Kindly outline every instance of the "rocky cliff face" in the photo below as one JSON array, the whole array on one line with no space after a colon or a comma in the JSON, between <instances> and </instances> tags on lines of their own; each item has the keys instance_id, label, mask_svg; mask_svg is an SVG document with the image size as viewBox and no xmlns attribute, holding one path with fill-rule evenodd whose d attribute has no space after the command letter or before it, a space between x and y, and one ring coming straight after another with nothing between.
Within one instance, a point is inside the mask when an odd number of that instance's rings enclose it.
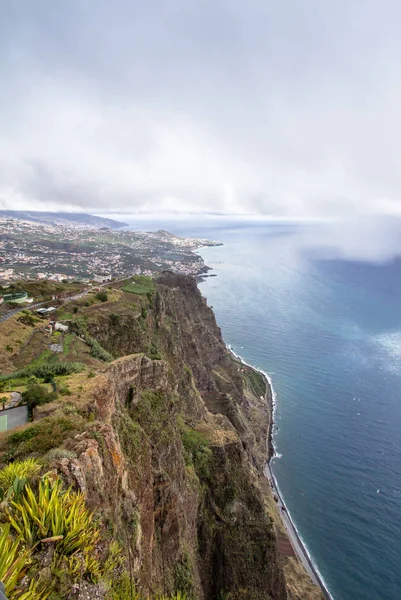
<instances>
[{"instance_id":1,"label":"rocky cliff face","mask_svg":"<svg viewBox=\"0 0 401 600\"><path fill-rule=\"evenodd\" d=\"M141 316L121 304L102 308L87 318L87 330L110 352L121 357L103 368L83 386L76 386L68 401L80 418L73 433L60 437L62 451L53 460L53 465L70 484L84 492L88 504L101 522L104 548L113 540L118 540L125 550L125 569L143 592L154 595L182 590L189 600L282 600L293 598L319 598L320 594L308 583L307 576L297 567L298 588L287 581L285 560L278 554L275 528L271 513L272 502L262 468L267 457L267 437L269 425L269 389L261 375L244 366L228 353L213 315L192 279L164 272L157 281L155 294L142 302ZM46 406L47 421L55 423L65 412L65 406L59 403ZM86 597L110 598L98 583ZM77 590L62 597L77 597Z\"/></svg>"}]
</instances>

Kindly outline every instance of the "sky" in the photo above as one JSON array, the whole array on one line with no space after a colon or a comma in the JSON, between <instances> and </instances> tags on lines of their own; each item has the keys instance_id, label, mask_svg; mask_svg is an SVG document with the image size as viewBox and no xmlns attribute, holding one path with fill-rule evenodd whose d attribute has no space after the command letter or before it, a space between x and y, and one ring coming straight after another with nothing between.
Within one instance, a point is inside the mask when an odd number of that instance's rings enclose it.
<instances>
[{"instance_id":1,"label":"sky","mask_svg":"<svg viewBox=\"0 0 401 600\"><path fill-rule=\"evenodd\" d=\"M0 208L125 213L202 213L252 215L256 217L329 219L346 217L357 223L360 216L371 220L376 215L401 215L401 4L395 0L281 0L163 0L114 0L71 0L62 3L51 0L1 0L0 35Z\"/></svg>"}]
</instances>

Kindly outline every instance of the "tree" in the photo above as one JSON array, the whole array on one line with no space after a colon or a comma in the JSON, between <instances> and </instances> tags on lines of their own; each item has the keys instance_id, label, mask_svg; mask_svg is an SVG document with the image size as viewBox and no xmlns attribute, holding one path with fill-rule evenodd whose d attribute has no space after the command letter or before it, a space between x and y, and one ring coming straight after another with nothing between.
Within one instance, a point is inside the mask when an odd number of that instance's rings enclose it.
<instances>
[{"instance_id":1,"label":"tree","mask_svg":"<svg viewBox=\"0 0 401 600\"><path fill-rule=\"evenodd\" d=\"M108 300L108 296L106 292L105 291L101 291L97 293L95 297L102 302L106 302Z\"/></svg>"},{"instance_id":2,"label":"tree","mask_svg":"<svg viewBox=\"0 0 401 600\"><path fill-rule=\"evenodd\" d=\"M22 393L22 400L27 403L28 407L28 412L31 417L32 415L32 411L36 406L46 404L52 402L57 399L57 393L53 391L49 392L47 388L44 386L34 383L33 385L29 386L27 390Z\"/></svg>"},{"instance_id":3,"label":"tree","mask_svg":"<svg viewBox=\"0 0 401 600\"><path fill-rule=\"evenodd\" d=\"M4 396L0 398L0 402L2 405L2 410L4 410L8 400L7 397Z\"/></svg>"}]
</instances>

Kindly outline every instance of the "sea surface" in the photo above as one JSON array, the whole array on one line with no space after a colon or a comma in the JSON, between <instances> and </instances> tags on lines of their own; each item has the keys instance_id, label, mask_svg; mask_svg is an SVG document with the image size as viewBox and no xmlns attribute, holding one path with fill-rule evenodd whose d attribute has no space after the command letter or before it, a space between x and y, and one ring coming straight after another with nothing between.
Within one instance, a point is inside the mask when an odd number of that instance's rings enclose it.
<instances>
[{"instance_id":1,"label":"sea surface","mask_svg":"<svg viewBox=\"0 0 401 600\"><path fill-rule=\"evenodd\" d=\"M222 247L204 248L199 251L217 277L208 277L199 287L214 310L225 340L247 362L267 372L272 380L276 396L274 439L277 456L273 463L273 470L292 518L305 545L334 600L401 600L401 260L395 259L382 264L322 258L316 246L312 252L299 243L299 227L273 225L212 227L208 225L171 223L165 227L180 234L210 237L224 242Z\"/></svg>"}]
</instances>

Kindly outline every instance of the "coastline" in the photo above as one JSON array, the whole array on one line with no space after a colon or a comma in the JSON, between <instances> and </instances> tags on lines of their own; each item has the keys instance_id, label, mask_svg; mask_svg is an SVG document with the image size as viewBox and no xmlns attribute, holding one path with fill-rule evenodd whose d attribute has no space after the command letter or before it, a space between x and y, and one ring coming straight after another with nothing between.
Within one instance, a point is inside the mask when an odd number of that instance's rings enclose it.
<instances>
[{"instance_id":1,"label":"coastline","mask_svg":"<svg viewBox=\"0 0 401 600\"><path fill-rule=\"evenodd\" d=\"M264 474L270 484L273 494L279 500L275 503L282 523L286 531L297 558L303 566L313 583L319 587L323 595L326 600L334 600L327 588L303 541L300 536L292 519L284 500L275 477L271 468L271 462L277 455L274 445L273 435L274 417L276 405L276 397L272 381L269 375L262 370L248 363L239 355L235 352L231 346L226 344L228 351L238 360L243 364L261 374L265 381L267 390L265 396L269 407L270 417L267 443L268 449L268 458L264 470Z\"/></svg>"}]
</instances>

